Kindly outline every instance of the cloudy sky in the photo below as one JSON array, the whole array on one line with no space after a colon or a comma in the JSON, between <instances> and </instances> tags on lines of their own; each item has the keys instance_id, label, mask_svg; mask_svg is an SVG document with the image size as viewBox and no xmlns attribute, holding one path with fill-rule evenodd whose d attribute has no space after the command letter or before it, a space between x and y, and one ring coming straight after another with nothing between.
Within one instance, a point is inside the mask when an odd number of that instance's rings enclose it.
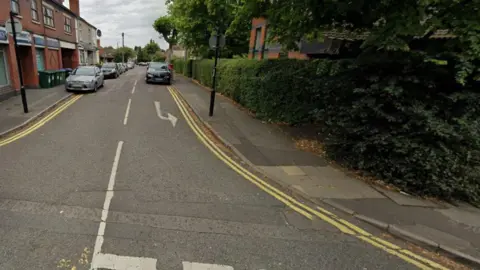
<instances>
[{"instance_id":1,"label":"cloudy sky","mask_svg":"<svg viewBox=\"0 0 480 270\"><path fill-rule=\"evenodd\" d=\"M158 43L161 48L165 49L169 48L167 44L152 27L153 22L160 16L166 14L167 10L165 4L165 0L80 0L80 13L81 17L102 31L101 46L111 46L116 47L118 42L121 47L121 33L125 32L125 46L131 47L138 46L144 46L150 39L154 39ZM63 2L68 8L68 0Z\"/></svg>"}]
</instances>

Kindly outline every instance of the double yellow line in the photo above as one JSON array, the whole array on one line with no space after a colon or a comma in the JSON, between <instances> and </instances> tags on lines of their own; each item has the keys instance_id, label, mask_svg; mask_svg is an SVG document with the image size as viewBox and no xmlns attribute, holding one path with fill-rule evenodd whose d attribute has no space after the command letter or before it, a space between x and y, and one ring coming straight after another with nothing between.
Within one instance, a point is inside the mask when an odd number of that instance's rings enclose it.
<instances>
[{"instance_id":1,"label":"double yellow line","mask_svg":"<svg viewBox=\"0 0 480 270\"><path fill-rule=\"evenodd\" d=\"M0 147L10 143L19 139L31 133L42 126L60 113L75 102L83 96L81 95L75 95L75 96L48 114L40 120L31 126L26 129L19 132L12 136L2 139L0 139Z\"/></svg>"},{"instance_id":2,"label":"double yellow line","mask_svg":"<svg viewBox=\"0 0 480 270\"><path fill-rule=\"evenodd\" d=\"M339 217L325 209L317 206L318 211L288 195L268 183L246 169L222 151L203 131L188 111L189 106L174 87L168 87L169 91L185 119L187 123L203 144L216 156L231 168L246 179L264 191L277 199L297 212L309 219L316 217L336 227L342 232L353 236L363 241L383 250L388 253L397 256L405 261L425 270L435 269L446 270L446 268L437 263L375 236L369 233L355 225Z\"/></svg>"}]
</instances>

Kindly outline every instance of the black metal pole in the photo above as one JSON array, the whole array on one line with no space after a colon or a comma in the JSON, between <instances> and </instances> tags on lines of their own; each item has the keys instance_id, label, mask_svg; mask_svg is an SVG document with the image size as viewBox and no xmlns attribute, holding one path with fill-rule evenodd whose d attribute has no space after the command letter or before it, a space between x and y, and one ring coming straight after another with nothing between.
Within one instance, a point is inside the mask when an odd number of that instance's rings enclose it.
<instances>
[{"instance_id":1,"label":"black metal pole","mask_svg":"<svg viewBox=\"0 0 480 270\"><path fill-rule=\"evenodd\" d=\"M126 62L123 60L125 60L124 57L124 46L125 48L124 43L124 34L122 31L122 63Z\"/></svg>"},{"instance_id":2,"label":"black metal pole","mask_svg":"<svg viewBox=\"0 0 480 270\"><path fill-rule=\"evenodd\" d=\"M23 108L24 109L24 113L28 113L29 112L27 103L26 94L24 86L22 70L21 69L21 65L18 51L18 47L14 19L14 12L10 12L10 16L11 24L13 35L15 50L16 59L20 82L20 90Z\"/></svg>"},{"instance_id":3,"label":"black metal pole","mask_svg":"<svg viewBox=\"0 0 480 270\"><path fill-rule=\"evenodd\" d=\"M214 107L216 91L216 77L217 65L219 54L219 45L220 35L220 31L217 30L216 37L215 57L213 71L212 85L212 89L210 98L209 115L210 117L213 116Z\"/></svg>"}]
</instances>

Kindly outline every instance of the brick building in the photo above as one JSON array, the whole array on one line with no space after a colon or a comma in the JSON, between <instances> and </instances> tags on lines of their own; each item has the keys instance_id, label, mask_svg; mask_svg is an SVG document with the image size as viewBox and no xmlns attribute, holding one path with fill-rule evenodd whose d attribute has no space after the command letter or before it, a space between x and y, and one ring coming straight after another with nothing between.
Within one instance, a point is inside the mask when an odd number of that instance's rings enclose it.
<instances>
[{"instance_id":1,"label":"brick building","mask_svg":"<svg viewBox=\"0 0 480 270\"><path fill-rule=\"evenodd\" d=\"M15 94L20 87L13 37L6 32L5 23L9 17L10 9L19 14L18 18L22 24L24 30L16 35L19 46L18 52L25 86L35 88L39 85L38 70L56 70L62 68L76 68L79 64L79 57L75 25L76 20L80 15L79 0L69 0L70 9L64 7L61 0L0 0L0 46L0 100Z\"/></svg>"},{"instance_id":2,"label":"brick building","mask_svg":"<svg viewBox=\"0 0 480 270\"><path fill-rule=\"evenodd\" d=\"M280 44L272 42L268 42L269 37L268 28L268 21L264 18L254 18L252 21L252 26L250 38L249 53L249 59L271 59L284 58L309 59L307 54L296 51L282 52L282 47Z\"/></svg>"},{"instance_id":3,"label":"brick building","mask_svg":"<svg viewBox=\"0 0 480 270\"><path fill-rule=\"evenodd\" d=\"M286 52L282 51L282 45L269 39L268 22L266 18L253 18L252 25L249 48L249 59L267 59L288 58L301 59L324 58L348 58L355 57L361 52L361 45L368 36L369 32L354 32L338 30L333 29L328 31L324 31L322 41L317 41L301 40L297 43L298 47L298 51L290 51ZM456 38L454 34L447 30L436 30L432 35L427 30L424 35L412 37L417 41L415 46L421 48L439 40L446 39Z\"/></svg>"}]
</instances>

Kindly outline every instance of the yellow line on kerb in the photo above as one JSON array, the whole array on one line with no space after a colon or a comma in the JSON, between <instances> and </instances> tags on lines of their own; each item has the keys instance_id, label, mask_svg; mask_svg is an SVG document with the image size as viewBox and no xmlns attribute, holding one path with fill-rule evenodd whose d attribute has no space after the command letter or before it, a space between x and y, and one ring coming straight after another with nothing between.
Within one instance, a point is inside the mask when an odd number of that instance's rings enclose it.
<instances>
[{"instance_id":1,"label":"yellow line on kerb","mask_svg":"<svg viewBox=\"0 0 480 270\"><path fill-rule=\"evenodd\" d=\"M31 133L42 126L60 113L79 99L80 99L82 95L76 95L71 99L66 102L34 124L26 129L21 131L10 137L8 137L2 140L0 140L0 147L10 143L19 139Z\"/></svg>"},{"instance_id":2,"label":"yellow line on kerb","mask_svg":"<svg viewBox=\"0 0 480 270\"><path fill-rule=\"evenodd\" d=\"M188 106L181 96L175 92L179 91L169 86L168 89L190 128L197 136L201 142L221 160L246 179L264 191L282 202L286 205L311 220L315 216L336 227L342 232L356 237L367 243L383 250L402 259L407 262L416 266L420 269L428 270L433 269L448 270L437 263L409 251L387 241L374 236L355 225L345 220L338 217L334 214L325 209L318 207L318 211L302 203L266 182L249 171L225 154L201 129L188 112Z\"/></svg>"}]
</instances>

